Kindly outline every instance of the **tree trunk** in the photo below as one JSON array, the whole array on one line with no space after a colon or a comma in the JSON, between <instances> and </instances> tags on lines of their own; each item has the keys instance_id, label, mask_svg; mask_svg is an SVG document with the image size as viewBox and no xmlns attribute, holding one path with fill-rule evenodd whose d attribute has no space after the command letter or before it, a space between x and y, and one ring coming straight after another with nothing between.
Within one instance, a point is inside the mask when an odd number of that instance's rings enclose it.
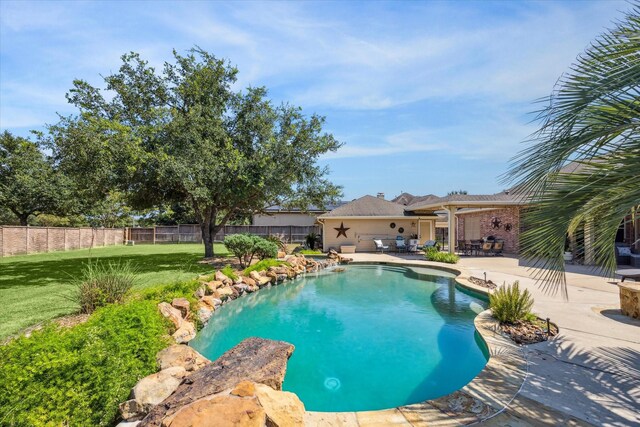
<instances>
[{"instance_id":1,"label":"tree trunk","mask_svg":"<svg viewBox=\"0 0 640 427\"><path fill-rule=\"evenodd\" d=\"M200 224L203 242L205 251L204 258L212 258L214 255L213 242L215 234L211 234L211 225L212 227L211 221L205 221Z\"/></svg>"},{"instance_id":2,"label":"tree trunk","mask_svg":"<svg viewBox=\"0 0 640 427\"><path fill-rule=\"evenodd\" d=\"M29 213L25 214L19 214L18 217L21 226L28 226L28 219L30 215Z\"/></svg>"}]
</instances>

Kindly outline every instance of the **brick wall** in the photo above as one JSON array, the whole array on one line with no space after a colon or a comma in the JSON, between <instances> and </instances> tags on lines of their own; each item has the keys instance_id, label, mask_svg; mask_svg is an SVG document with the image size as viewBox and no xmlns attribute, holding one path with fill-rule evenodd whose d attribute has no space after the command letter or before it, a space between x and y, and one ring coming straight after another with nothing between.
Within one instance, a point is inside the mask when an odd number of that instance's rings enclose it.
<instances>
[{"instance_id":1,"label":"brick wall","mask_svg":"<svg viewBox=\"0 0 640 427\"><path fill-rule=\"evenodd\" d=\"M480 218L480 233L481 237L495 236L495 238L505 240L504 251L515 254L519 253L520 210L519 207L511 207L507 208L472 212L467 214L461 213L457 214L458 221L457 224L457 240L470 240L464 236L464 227L465 219L470 218ZM500 228L494 228L492 222L494 218L500 219ZM511 224L510 232L504 229L506 224Z\"/></svg>"},{"instance_id":2,"label":"brick wall","mask_svg":"<svg viewBox=\"0 0 640 427\"><path fill-rule=\"evenodd\" d=\"M0 229L0 256L5 256L87 248L120 244L124 244L124 229L97 229L85 227L81 228L35 227L3 226Z\"/></svg>"}]
</instances>

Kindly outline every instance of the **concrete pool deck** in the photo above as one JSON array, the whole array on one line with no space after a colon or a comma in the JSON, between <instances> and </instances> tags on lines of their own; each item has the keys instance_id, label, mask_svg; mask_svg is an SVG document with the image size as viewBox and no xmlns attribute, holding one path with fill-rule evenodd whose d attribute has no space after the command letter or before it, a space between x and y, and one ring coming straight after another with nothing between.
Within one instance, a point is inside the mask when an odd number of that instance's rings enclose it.
<instances>
[{"instance_id":1,"label":"concrete pool deck","mask_svg":"<svg viewBox=\"0 0 640 427\"><path fill-rule=\"evenodd\" d=\"M492 426L565 425L589 425L622 426L640 425L640 322L620 315L618 289L614 280L601 277L584 266L568 266L567 280L568 300L563 300L562 296L545 293L531 276L534 272L516 258L508 257L463 257L458 265L452 265L426 262L420 255L356 253L348 255L356 262L386 262L441 266L461 270L461 278L471 275L481 278L486 271L487 278L499 284L519 280L521 285L530 290L535 299L534 312L541 317L548 317L560 327L560 334L549 341L518 348L526 361L527 374L504 410L479 423ZM404 409L414 405L397 410L336 414L309 413L306 421L311 425L451 425L468 424L474 420L445 417L432 407L427 408L433 418L418 417ZM505 377L493 379L496 390L514 383ZM449 400L455 400L456 396L448 395ZM486 396L482 400L491 405Z\"/></svg>"}]
</instances>

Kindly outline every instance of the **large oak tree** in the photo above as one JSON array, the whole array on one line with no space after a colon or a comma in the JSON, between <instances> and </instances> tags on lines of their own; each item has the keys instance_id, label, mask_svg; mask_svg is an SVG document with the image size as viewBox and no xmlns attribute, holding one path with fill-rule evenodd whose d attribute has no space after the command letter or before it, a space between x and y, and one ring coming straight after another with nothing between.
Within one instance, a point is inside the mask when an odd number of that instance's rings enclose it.
<instances>
[{"instance_id":1,"label":"large oak tree","mask_svg":"<svg viewBox=\"0 0 640 427\"><path fill-rule=\"evenodd\" d=\"M10 132L6 131L0 135L0 206L10 211L18 218L20 225L27 226L30 217L45 213L53 214L58 213L65 213L70 209L69 204L71 192L71 184L69 180L55 169L52 162L39 148L37 144L25 138L13 136Z\"/></svg>"},{"instance_id":2,"label":"large oak tree","mask_svg":"<svg viewBox=\"0 0 640 427\"><path fill-rule=\"evenodd\" d=\"M299 108L287 104L274 106L263 87L250 87L243 91L234 91L237 70L226 62L200 49L192 49L186 56L174 53L175 62L166 64L160 73L135 53L125 54L118 73L104 77L106 89L99 89L82 80L75 81L67 99L79 109L79 116L63 118L57 125L50 127L50 142L56 159L64 169L84 181L87 196L100 197L114 190L126 192L133 208L146 209L166 203L187 203L192 206L202 231L206 257L213 257L213 238L231 217L264 211L267 206L282 204L305 208L312 204L322 205L340 196L340 188L327 181L327 169L318 165L319 155L338 149L341 144L331 135L323 131L324 118L316 115L306 117Z\"/></svg>"}]
</instances>

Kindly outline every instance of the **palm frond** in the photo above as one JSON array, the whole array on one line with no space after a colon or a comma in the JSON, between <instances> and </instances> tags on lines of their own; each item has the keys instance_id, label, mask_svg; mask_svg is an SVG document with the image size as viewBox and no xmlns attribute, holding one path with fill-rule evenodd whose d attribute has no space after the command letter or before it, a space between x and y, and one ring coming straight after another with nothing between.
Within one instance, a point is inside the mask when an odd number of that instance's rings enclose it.
<instances>
[{"instance_id":1,"label":"palm frond","mask_svg":"<svg viewBox=\"0 0 640 427\"><path fill-rule=\"evenodd\" d=\"M616 232L623 218L631 212L637 212L640 197L640 6L634 5L616 27L597 38L576 61L569 71L560 78L552 94L542 101L545 106L535 115L540 127L526 142L528 146L518 153L512 160L510 168L502 180L512 184L527 197L532 206L523 216L524 231L521 236L522 254L537 267L536 276L551 293L560 291L567 297L562 254L567 233L573 233L586 226L587 237L592 243L594 264L611 276L616 268L614 246ZM576 162L574 170L563 170L570 162Z\"/></svg>"}]
</instances>

